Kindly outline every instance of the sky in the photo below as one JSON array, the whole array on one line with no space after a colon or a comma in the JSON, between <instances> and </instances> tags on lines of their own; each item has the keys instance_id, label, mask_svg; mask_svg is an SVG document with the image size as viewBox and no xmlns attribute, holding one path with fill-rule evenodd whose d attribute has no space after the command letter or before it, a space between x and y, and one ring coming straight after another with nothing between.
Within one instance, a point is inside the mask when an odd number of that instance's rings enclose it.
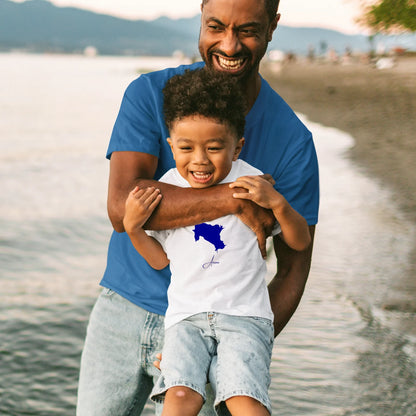
<instances>
[{"instance_id":1,"label":"sky","mask_svg":"<svg viewBox=\"0 0 416 416\"><path fill-rule=\"evenodd\" d=\"M282 16L279 23L289 26L306 26L321 27L338 30L347 34L363 33L364 29L358 26L354 21L360 15L360 0L281 0L279 10ZM200 0L103 0L48 0L58 6L71 6L131 19L153 19L163 15L173 18L186 17L192 17L200 12Z\"/></svg>"}]
</instances>

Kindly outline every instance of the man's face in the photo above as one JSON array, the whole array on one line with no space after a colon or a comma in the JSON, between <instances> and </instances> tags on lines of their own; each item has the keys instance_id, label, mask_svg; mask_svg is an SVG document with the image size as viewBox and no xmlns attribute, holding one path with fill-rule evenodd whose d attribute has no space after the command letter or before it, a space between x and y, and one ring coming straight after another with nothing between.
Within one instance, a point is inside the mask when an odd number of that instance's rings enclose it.
<instances>
[{"instance_id":1,"label":"man's face","mask_svg":"<svg viewBox=\"0 0 416 416\"><path fill-rule=\"evenodd\" d=\"M208 68L235 76L245 81L257 75L260 61L264 55L277 23L277 18L270 23L264 5L264 0L210 0L203 7L202 12L199 45L199 51Z\"/></svg>"}]
</instances>

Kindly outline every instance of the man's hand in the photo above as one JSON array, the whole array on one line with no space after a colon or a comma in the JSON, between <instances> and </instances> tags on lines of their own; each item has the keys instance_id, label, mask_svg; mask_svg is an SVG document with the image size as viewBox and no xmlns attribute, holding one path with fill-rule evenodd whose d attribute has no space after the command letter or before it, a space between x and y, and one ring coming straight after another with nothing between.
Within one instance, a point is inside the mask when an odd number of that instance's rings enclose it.
<instances>
[{"instance_id":1,"label":"man's hand","mask_svg":"<svg viewBox=\"0 0 416 416\"><path fill-rule=\"evenodd\" d=\"M267 259L266 240L269 235L270 236L276 221L273 213L271 210L263 208L251 201L245 200L240 211L235 214L238 218L252 230L256 234L260 251L263 258ZM232 190L236 193L247 192L244 188L235 188Z\"/></svg>"},{"instance_id":2,"label":"man's hand","mask_svg":"<svg viewBox=\"0 0 416 416\"><path fill-rule=\"evenodd\" d=\"M262 174L264 175L259 175L259 177L264 179L270 183L270 184L274 186L275 185L275 181L273 177L269 174Z\"/></svg>"},{"instance_id":3,"label":"man's hand","mask_svg":"<svg viewBox=\"0 0 416 416\"><path fill-rule=\"evenodd\" d=\"M274 214L271 210L263 208L257 204L248 200L245 196L241 195L241 197L237 194L247 194L249 190L235 185L235 182L228 185L234 192L233 197L237 199L245 199L246 203L242 207L240 211L236 213L236 216L256 234L261 254L264 259L267 257L266 242L267 237L270 236L276 221ZM275 184L273 177L269 174L264 174L257 177L271 185Z\"/></svg>"}]
</instances>

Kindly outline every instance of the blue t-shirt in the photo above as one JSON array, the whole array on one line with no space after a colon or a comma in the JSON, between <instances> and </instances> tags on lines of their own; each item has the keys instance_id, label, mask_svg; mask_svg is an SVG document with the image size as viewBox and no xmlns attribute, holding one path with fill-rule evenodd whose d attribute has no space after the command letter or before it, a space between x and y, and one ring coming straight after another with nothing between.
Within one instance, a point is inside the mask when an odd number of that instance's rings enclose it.
<instances>
[{"instance_id":1,"label":"blue t-shirt","mask_svg":"<svg viewBox=\"0 0 416 416\"><path fill-rule=\"evenodd\" d=\"M256 101L246 118L245 143L239 157L264 172L272 175L276 182L275 187L302 216L312 225L317 223L319 203L319 181L317 157L311 134L281 97L262 79L261 89ZM158 166L154 179L159 179L166 171L175 166L170 147L166 140L169 135L163 117L163 97L162 90L169 78L188 69L197 69L205 64L195 63L142 75L130 84L125 92L112 134L107 153L109 160L113 151L136 151L158 156ZM160 271L153 270L137 252L126 233L118 233L114 231L109 244L107 265L101 285L115 291L130 301L151 312L164 314L167 307L167 290L170 280L169 266Z\"/></svg>"}]
</instances>

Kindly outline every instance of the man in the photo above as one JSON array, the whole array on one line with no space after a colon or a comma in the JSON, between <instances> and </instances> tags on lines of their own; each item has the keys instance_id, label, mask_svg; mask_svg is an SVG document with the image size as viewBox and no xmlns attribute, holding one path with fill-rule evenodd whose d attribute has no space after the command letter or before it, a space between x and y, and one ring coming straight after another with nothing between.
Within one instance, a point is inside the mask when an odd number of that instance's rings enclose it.
<instances>
[{"instance_id":1,"label":"man","mask_svg":"<svg viewBox=\"0 0 416 416\"><path fill-rule=\"evenodd\" d=\"M109 247L107 268L100 284L106 288L98 300L91 315L81 364L77 416L98 415L140 415L158 371L152 364L163 343L163 318L167 305L166 293L170 275L168 267L157 273L136 252L123 228L125 200L135 186L146 187L175 164L167 140L168 135L162 114L162 88L170 77L189 68L202 67L201 63L139 76L127 89L114 128L107 155L110 160L110 172L108 198L108 211L114 230ZM222 72L238 78L246 99L248 111L246 116L245 145L240 157L261 170L272 175L276 182L276 188L309 223L312 240L317 219L319 194L317 161L311 134L284 102L258 74L259 66L281 15L277 14L278 0L203 0L199 49L207 70ZM147 225L151 229L168 229L201 223L229 214L237 214L257 235L261 250L265 254L265 238L271 229L273 220L271 214L249 202L232 198L233 189L224 184L203 190L175 187L158 182L163 198ZM278 261L278 272L268 287L275 319L275 336L282 330L294 312L301 298L310 268L312 247L302 252L294 252L276 236L274 246Z\"/></svg>"}]
</instances>

